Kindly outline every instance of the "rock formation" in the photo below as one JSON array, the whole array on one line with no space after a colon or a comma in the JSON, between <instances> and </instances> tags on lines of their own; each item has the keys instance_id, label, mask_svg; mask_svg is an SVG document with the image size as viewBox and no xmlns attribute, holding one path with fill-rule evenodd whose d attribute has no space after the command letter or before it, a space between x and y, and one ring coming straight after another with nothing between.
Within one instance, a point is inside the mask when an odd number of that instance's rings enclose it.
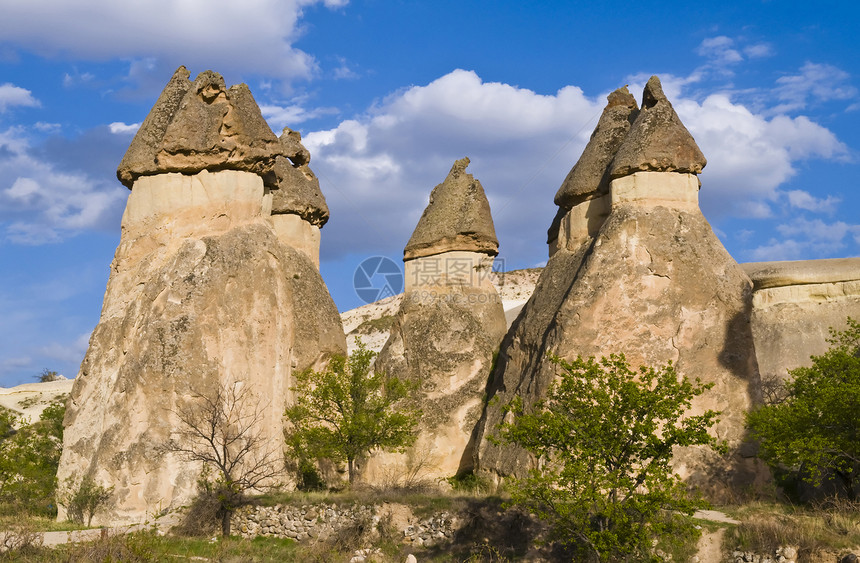
<instances>
[{"instance_id":1,"label":"rock formation","mask_svg":"<svg viewBox=\"0 0 860 563\"><path fill-rule=\"evenodd\" d=\"M272 212L272 222L281 241L305 253L318 268L319 262L320 230L328 220L329 212L325 199L319 187L319 181L309 166L310 154L301 143L301 134L286 127L280 138L280 142L286 155L277 157L274 170L278 183L278 189L273 191Z\"/></svg>"},{"instance_id":2,"label":"rock formation","mask_svg":"<svg viewBox=\"0 0 860 563\"><path fill-rule=\"evenodd\" d=\"M406 291L387 340L377 359L377 368L390 375L418 382L420 397L417 402L423 412L417 444L404 456L385 454L377 455L366 465L365 478L374 482L397 478L421 467L420 478L447 477L472 467L471 438L481 411L481 400L494 357L506 329L503 306L491 279L493 258L497 253L498 246L489 206L481 184L466 172L468 157L455 162L445 181L433 189L429 203L405 249Z\"/></svg>"},{"instance_id":3,"label":"rock formation","mask_svg":"<svg viewBox=\"0 0 860 563\"><path fill-rule=\"evenodd\" d=\"M574 250L583 241L596 234L609 212L609 165L628 133L639 112L636 102L625 86L608 95L608 102L579 160L573 167L557 192L554 201L559 207L559 211L548 232L548 240L550 256L558 249L559 239L565 241L567 250Z\"/></svg>"},{"instance_id":4,"label":"rock formation","mask_svg":"<svg viewBox=\"0 0 860 563\"><path fill-rule=\"evenodd\" d=\"M823 354L828 348L829 328L843 331L846 327L846 317L860 319L860 258L755 263L741 264L754 283L752 327L758 363L763 383L784 381L790 369L811 365L810 356Z\"/></svg>"},{"instance_id":5,"label":"rock formation","mask_svg":"<svg viewBox=\"0 0 860 563\"><path fill-rule=\"evenodd\" d=\"M266 447L283 454L282 413L291 396L292 371L318 365L330 353L345 353L345 342L338 312L306 248L296 248L272 226L272 191L294 189L279 163L297 156L270 131L245 84L226 89L222 77L208 70L191 83L184 67L179 67L141 127L118 169L118 178L132 190L123 216L121 240L112 264L101 317L75 383L66 416L63 452L58 475L59 483L78 483L86 476L114 490L107 510L96 515L95 522L135 522L189 502L202 468L163 448L181 426L176 411L191 403L194 393L207 394L218 385L247 385L263 410ZM305 206L318 210L308 214L301 205L307 194L299 183L282 208L321 226L318 200ZM297 168L304 178L314 176L303 169L308 157Z\"/></svg>"},{"instance_id":6,"label":"rock formation","mask_svg":"<svg viewBox=\"0 0 860 563\"><path fill-rule=\"evenodd\" d=\"M528 303L505 337L489 387L489 400L480 423L476 467L490 476L522 475L533 462L523 450L492 444L486 437L495 434L504 414L503 408L515 397L521 397L527 407L542 398L557 374L556 366L547 359L548 351L567 359L623 352L634 367L642 364L661 365L671 360L681 373L716 385L693 406L696 412L709 408L724 411L715 433L737 448L743 437L744 413L758 398L759 382L750 328L752 283L724 248L697 207L699 183L695 174L705 165L704 157L664 96L658 78L652 77L646 86L641 109L620 144L624 121L636 113L624 90L615 92L583 157L583 166L577 163L559 193L560 205L574 204L585 194L599 193L607 174L610 178L606 220L574 229L561 228L552 254ZM706 487L755 477L755 467L737 455L729 468L700 451L688 451L677 457L676 470L691 481ZM602 128L609 121L618 127Z\"/></svg>"}]
</instances>

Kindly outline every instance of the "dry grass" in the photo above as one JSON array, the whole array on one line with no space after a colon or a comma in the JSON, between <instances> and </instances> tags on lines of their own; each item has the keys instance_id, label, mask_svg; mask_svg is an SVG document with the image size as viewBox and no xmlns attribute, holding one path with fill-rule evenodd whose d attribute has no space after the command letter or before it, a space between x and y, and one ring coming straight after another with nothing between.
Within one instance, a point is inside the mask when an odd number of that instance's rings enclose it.
<instances>
[{"instance_id":1,"label":"dry grass","mask_svg":"<svg viewBox=\"0 0 860 563\"><path fill-rule=\"evenodd\" d=\"M733 510L733 516L742 522L727 533L725 547L730 552L737 548L762 554L773 553L779 547L792 545L799 550L798 562L813 561L814 554L824 549L837 551L856 549L860 544L860 502L837 499L832 499L809 507L801 507L785 504L751 503Z\"/></svg>"}]
</instances>

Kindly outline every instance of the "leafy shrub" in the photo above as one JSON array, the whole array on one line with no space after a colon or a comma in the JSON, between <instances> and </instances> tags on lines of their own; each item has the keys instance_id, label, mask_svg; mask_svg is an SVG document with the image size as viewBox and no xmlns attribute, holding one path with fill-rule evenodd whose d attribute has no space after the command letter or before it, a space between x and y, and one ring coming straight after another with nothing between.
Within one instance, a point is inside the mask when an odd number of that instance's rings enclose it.
<instances>
[{"instance_id":1,"label":"leafy shrub","mask_svg":"<svg viewBox=\"0 0 860 563\"><path fill-rule=\"evenodd\" d=\"M89 527L96 512L104 506L110 498L113 492L113 487L106 488L95 483L91 477L85 476L76 488L70 478L66 484L67 490L64 501L69 519L78 523L85 523Z\"/></svg>"},{"instance_id":2,"label":"leafy shrub","mask_svg":"<svg viewBox=\"0 0 860 563\"><path fill-rule=\"evenodd\" d=\"M797 473L804 480L818 487L826 477L834 475L839 478L848 497L856 499L858 495L860 466L860 322L848 318L846 331L831 331L830 348L825 354L811 357L812 365L791 370L785 388L784 398L779 402L763 406L747 415L747 423L752 435L760 444L760 456L777 472L784 468Z\"/></svg>"},{"instance_id":3,"label":"leafy shrub","mask_svg":"<svg viewBox=\"0 0 860 563\"><path fill-rule=\"evenodd\" d=\"M528 413L519 399L509 406L515 419L500 426L504 441L523 447L536 457L538 464L526 478L513 480L510 487L513 502L550 524L551 538L579 549L582 560L595 559L602 561L631 558L638 561L652 560L652 539L676 537L695 542L694 525L687 516L704 503L690 497L679 477L671 469L672 450L675 446L719 445L707 432L717 419L718 412L709 410L698 416L687 415L693 399L711 387L679 376L671 363L661 368L641 367L638 373L630 370L623 354L599 360L578 358L570 363L554 356L551 360L561 368L560 380L550 386L545 400L539 402Z\"/></svg>"}]
</instances>

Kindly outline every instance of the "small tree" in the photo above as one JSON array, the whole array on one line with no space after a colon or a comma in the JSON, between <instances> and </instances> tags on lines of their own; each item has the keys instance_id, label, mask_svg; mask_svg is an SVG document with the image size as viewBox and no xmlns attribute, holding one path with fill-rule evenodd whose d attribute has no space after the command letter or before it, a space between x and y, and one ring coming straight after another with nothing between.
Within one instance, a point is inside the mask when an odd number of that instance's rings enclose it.
<instances>
[{"instance_id":1,"label":"small tree","mask_svg":"<svg viewBox=\"0 0 860 563\"><path fill-rule=\"evenodd\" d=\"M287 408L285 414L294 427L287 434L287 443L302 455L347 462L350 485L354 483L356 475L355 461L375 448L402 452L416 440L415 430L420 414L413 408L409 413L397 404L409 396L414 386L394 377L388 377L378 372L371 373L371 365L375 354L359 341L359 347L347 358L340 356L334 357L324 372L306 371L297 375L295 404Z\"/></svg>"},{"instance_id":2,"label":"small tree","mask_svg":"<svg viewBox=\"0 0 860 563\"><path fill-rule=\"evenodd\" d=\"M97 484L90 476L85 476L76 488L70 478L66 483L66 490L64 502L67 507L67 513L71 521L89 526L96 512L107 503L113 493L114 487L106 488Z\"/></svg>"},{"instance_id":3,"label":"small tree","mask_svg":"<svg viewBox=\"0 0 860 563\"><path fill-rule=\"evenodd\" d=\"M812 365L791 370L785 388L785 396L780 403L764 406L748 414L747 420L752 436L760 442L760 457L773 467L787 467L800 473L803 479L817 486L825 475L835 475L841 480L848 495L853 499L857 498L860 467L860 322L848 317L846 331L830 330L832 336L827 340L832 346L823 355L811 357Z\"/></svg>"},{"instance_id":4,"label":"small tree","mask_svg":"<svg viewBox=\"0 0 860 563\"><path fill-rule=\"evenodd\" d=\"M231 385L219 385L207 392L193 390L189 401L174 411L182 425L166 446L166 450L178 453L191 461L203 462L202 493L217 496L222 535L229 538L231 531L231 519L235 510L245 502L247 491L265 489L282 473L278 452L264 433L264 415L267 406L251 390L247 384L237 383Z\"/></svg>"},{"instance_id":5,"label":"small tree","mask_svg":"<svg viewBox=\"0 0 860 563\"><path fill-rule=\"evenodd\" d=\"M56 474L62 449L63 429L62 422L65 411L64 402L55 401L44 409L38 421L28 425L21 424L20 417L4 409L0 410L0 502L13 508L17 512L23 511L48 515L55 515Z\"/></svg>"},{"instance_id":6,"label":"small tree","mask_svg":"<svg viewBox=\"0 0 860 563\"><path fill-rule=\"evenodd\" d=\"M678 376L671 363L659 369L641 367L638 373L631 371L623 355L612 355L600 360L578 358L572 362L551 358L561 369L560 380L549 387L546 398L527 413L521 401L516 401L510 406L514 419L500 426L502 439L524 448L537 457L538 466L525 478L511 482L512 503L523 506L549 523L553 538L582 552L583 557L604 561L630 557L638 561L649 560L652 538L692 531L692 525L678 514L691 514L701 503L692 499L670 466L673 447L717 444L707 431L717 420L718 413L711 410L697 416L686 416L692 399L711 387Z\"/></svg>"}]
</instances>

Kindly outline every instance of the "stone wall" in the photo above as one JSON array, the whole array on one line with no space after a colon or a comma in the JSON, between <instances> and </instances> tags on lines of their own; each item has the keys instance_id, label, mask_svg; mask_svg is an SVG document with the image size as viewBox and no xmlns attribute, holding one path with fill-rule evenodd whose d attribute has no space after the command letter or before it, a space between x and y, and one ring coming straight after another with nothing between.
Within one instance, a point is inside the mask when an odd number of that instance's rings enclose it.
<instances>
[{"instance_id":1,"label":"stone wall","mask_svg":"<svg viewBox=\"0 0 860 563\"><path fill-rule=\"evenodd\" d=\"M239 509L233 517L232 526L236 533L245 538L262 536L294 539L298 541L325 540L350 528L371 525L375 531L381 526L393 526L404 543L425 547L429 547L452 541L460 522L447 511L440 511L424 518L415 518L407 506L386 504L376 505L359 505L339 506L335 504L320 503L300 506L246 507Z\"/></svg>"}]
</instances>

